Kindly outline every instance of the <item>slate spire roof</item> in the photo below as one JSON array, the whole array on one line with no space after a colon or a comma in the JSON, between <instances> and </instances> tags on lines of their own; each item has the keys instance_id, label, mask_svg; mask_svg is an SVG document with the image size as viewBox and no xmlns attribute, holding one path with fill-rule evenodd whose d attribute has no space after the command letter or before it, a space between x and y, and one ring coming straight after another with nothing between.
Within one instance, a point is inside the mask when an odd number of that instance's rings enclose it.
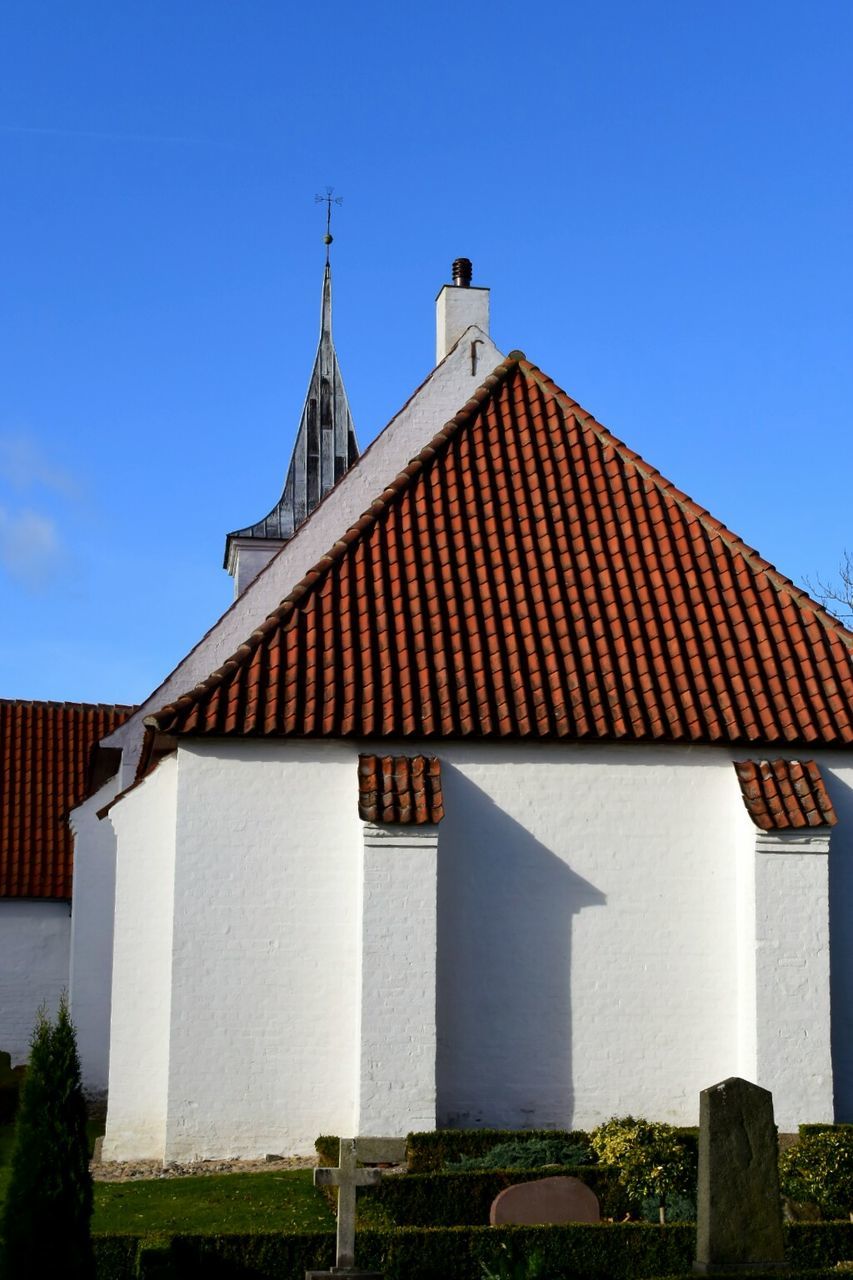
<instances>
[{"instance_id":1,"label":"slate spire roof","mask_svg":"<svg viewBox=\"0 0 853 1280\"><path fill-rule=\"evenodd\" d=\"M264 518L245 528L227 534L224 564L227 568L231 541L238 538L288 540L358 456L359 452L352 419L332 335L332 292L331 269L327 255L322 286L320 337L294 447L282 494L278 502Z\"/></svg>"},{"instance_id":2,"label":"slate spire roof","mask_svg":"<svg viewBox=\"0 0 853 1280\"><path fill-rule=\"evenodd\" d=\"M514 351L219 670L145 722L149 729L172 735L215 735L606 740L702 743L853 745L853 634L612 434L523 356Z\"/></svg>"}]
</instances>

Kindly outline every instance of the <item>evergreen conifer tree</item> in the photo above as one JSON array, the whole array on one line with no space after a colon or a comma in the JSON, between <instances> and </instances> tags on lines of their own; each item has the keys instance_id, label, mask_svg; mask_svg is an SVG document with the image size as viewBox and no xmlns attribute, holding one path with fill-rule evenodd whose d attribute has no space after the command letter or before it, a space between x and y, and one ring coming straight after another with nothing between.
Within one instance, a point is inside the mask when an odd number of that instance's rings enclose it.
<instances>
[{"instance_id":1,"label":"evergreen conifer tree","mask_svg":"<svg viewBox=\"0 0 853 1280\"><path fill-rule=\"evenodd\" d=\"M8 1193L0 1231L4 1241L3 1280L19 1280L28 1275L57 1274L68 1280L90 1280L95 1274L90 1232L93 1198L86 1130L86 1114L75 1035L66 1001L63 997L55 1024L41 1011L32 1037L30 1059L19 1110Z\"/></svg>"}]
</instances>

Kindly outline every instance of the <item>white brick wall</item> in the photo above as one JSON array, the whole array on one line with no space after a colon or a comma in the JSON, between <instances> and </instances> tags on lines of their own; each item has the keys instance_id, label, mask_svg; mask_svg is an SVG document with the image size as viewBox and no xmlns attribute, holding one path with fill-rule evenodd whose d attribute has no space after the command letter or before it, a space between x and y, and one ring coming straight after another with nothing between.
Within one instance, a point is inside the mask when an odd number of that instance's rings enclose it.
<instances>
[{"instance_id":1,"label":"white brick wall","mask_svg":"<svg viewBox=\"0 0 853 1280\"><path fill-rule=\"evenodd\" d=\"M355 759L352 749L331 744L278 744L245 742L232 744L191 743L180 755L168 1129L166 1151L169 1159L235 1154L258 1157L270 1152L310 1151L319 1132L353 1133L356 1107L357 1045L356 964L359 929L354 911L361 854Z\"/></svg>"},{"instance_id":2,"label":"white brick wall","mask_svg":"<svg viewBox=\"0 0 853 1280\"><path fill-rule=\"evenodd\" d=\"M588 1127L615 1113L635 1112L679 1123L695 1122L699 1088L737 1070L737 974L735 926L735 830L739 797L732 768L724 752L647 747L441 747L446 815L439 832L439 1124Z\"/></svg>"},{"instance_id":3,"label":"white brick wall","mask_svg":"<svg viewBox=\"0 0 853 1280\"><path fill-rule=\"evenodd\" d=\"M830 1034L831 1030L828 878L829 832L826 828L818 832L758 833L755 844L755 941L757 1076L761 1085L774 1093L776 1123L782 1131L795 1131L798 1124L825 1120L832 1115L833 1099Z\"/></svg>"},{"instance_id":4,"label":"white brick wall","mask_svg":"<svg viewBox=\"0 0 853 1280\"><path fill-rule=\"evenodd\" d=\"M13 1066L28 1061L30 1040L39 1007L44 1004L50 1016L56 1011L61 994L68 987L69 971L70 908L66 902L13 899L0 899L0 1050L11 1053Z\"/></svg>"},{"instance_id":5,"label":"white brick wall","mask_svg":"<svg viewBox=\"0 0 853 1280\"><path fill-rule=\"evenodd\" d=\"M111 823L97 819L97 812L115 796L118 784L115 777L74 811L70 820L74 841L73 896L71 922L69 987L71 1012L76 1031L84 1090L89 1098L101 1101L105 1098L108 1084L110 1008L111 1000L115 890L115 836Z\"/></svg>"},{"instance_id":6,"label":"white brick wall","mask_svg":"<svg viewBox=\"0 0 853 1280\"><path fill-rule=\"evenodd\" d=\"M103 1149L103 1159L164 1158L166 1146L167 1090L170 1048L170 1026L175 865L175 834L178 766L176 757L167 757L145 781L109 812L117 835L115 931L107 1125Z\"/></svg>"},{"instance_id":7,"label":"white brick wall","mask_svg":"<svg viewBox=\"0 0 853 1280\"><path fill-rule=\"evenodd\" d=\"M409 1131L434 1129L436 1112L436 1036L437 864L438 826L376 826L364 823L361 895L361 947L359 960L360 1048L359 1103L355 1132L364 1135L405 1136Z\"/></svg>"},{"instance_id":8,"label":"white brick wall","mask_svg":"<svg viewBox=\"0 0 853 1280\"><path fill-rule=\"evenodd\" d=\"M360 874L364 829L357 816L357 754L364 744L191 741L113 811L120 839L117 943L109 1150L130 1157L153 1127L119 1119L165 1085L161 1049L169 1048L168 1117L158 1133L166 1158L310 1151L319 1132L352 1133L384 1115L400 1131L410 1126L387 1106L411 1107L411 1124L421 1123L429 1054L429 947L435 954L438 1124L588 1127L615 1113L632 1112L679 1123L696 1123L699 1090L734 1073L776 1082L778 1115L805 1108L806 1097L790 1091L793 1076L757 1050L755 991L748 974L760 974L753 907L739 905L750 888L755 842L727 750L676 747L439 745L446 814L438 829L438 943L432 943L428 863L387 865L385 849ZM770 892L755 890L793 954L812 946L814 913L825 909L814 864L765 867L794 881ZM824 775L842 799L853 777L845 757L827 752ZM798 1075L809 1078L809 1044L795 1028L775 1040L784 1056L796 1042ZM832 857L845 866L853 850L853 822L834 830ZM830 1119L826 1088L807 1118ZM842 949L835 982L850 981L849 957ZM178 788L173 872L169 818ZM409 742L382 748L417 754L425 744ZM362 913L372 943L361 951ZM814 1058L825 1065L825 1037Z\"/></svg>"}]
</instances>

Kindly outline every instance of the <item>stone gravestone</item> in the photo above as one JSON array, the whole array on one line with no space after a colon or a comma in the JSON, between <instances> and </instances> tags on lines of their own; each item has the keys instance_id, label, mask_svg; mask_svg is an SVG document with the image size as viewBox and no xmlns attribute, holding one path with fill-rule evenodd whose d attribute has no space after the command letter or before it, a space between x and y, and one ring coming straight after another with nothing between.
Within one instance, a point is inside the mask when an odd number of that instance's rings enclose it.
<instances>
[{"instance_id":1,"label":"stone gravestone","mask_svg":"<svg viewBox=\"0 0 853 1280\"><path fill-rule=\"evenodd\" d=\"M382 1280L382 1273L358 1270L354 1263L356 1192L358 1186L377 1186L381 1179L381 1171L376 1168L358 1168L359 1162L369 1164L400 1163L405 1159L406 1139L362 1138L340 1139L338 1168L318 1168L314 1170L313 1180L315 1186L336 1186L338 1191L336 1254L335 1266L329 1271L306 1271L306 1280L318 1280L332 1276L354 1276L364 1280Z\"/></svg>"},{"instance_id":2,"label":"stone gravestone","mask_svg":"<svg viewBox=\"0 0 853 1280\"><path fill-rule=\"evenodd\" d=\"M702 1274L765 1272L786 1270L778 1173L778 1148L771 1093L742 1079L732 1077L700 1093L699 1176L697 1206L697 1256L693 1271Z\"/></svg>"},{"instance_id":3,"label":"stone gravestone","mask_svg":"<svg viewBox=\"0 0 853 1280\"><path fill-rule=\"evenodd\" d=\"M577 1178L569 1176L552 1176L513 1185L502 1190L492 1203L490 1210L490 1225L541 1225L571 1223L600 1223L599 1201L593 1191Z\"/></svg>"}]
</instances>

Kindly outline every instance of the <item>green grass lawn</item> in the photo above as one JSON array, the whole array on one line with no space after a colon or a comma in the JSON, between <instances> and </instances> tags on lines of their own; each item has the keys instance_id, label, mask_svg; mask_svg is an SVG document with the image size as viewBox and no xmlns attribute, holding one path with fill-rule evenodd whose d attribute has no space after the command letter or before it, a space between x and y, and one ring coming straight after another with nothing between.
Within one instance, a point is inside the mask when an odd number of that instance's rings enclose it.
<instances>
[{"instance_id":1,"label":"green grass lawn","mask_svg":"<svg viewBox=\"0 0 853 1280\"><path fill-rule=\"evenodd\" d=\"M311 1169L262 1173L240 1173L95 1185L95 1210L92 1227L94 1232L245 1232L263 1230L288 1232L334 1230L335 1219L322 1194L313 1188Z\"/></svg>"},{"instance_id":2,"label":"green grass lawn","mask_svg":"<svg viewBox=\"0 0 853 1280\"><path fill-rule=\"evenodd\" d=\"M96 1183L93 1231L106 1233L191 1232L244 1232L260 1230L278 1230L283 1232L335 1230L335 1219L323 1195L313 1187L311 1169L156 1179L119 1183ZM13 1140L13 1127L4 1126L0 1128L0 1205L5 1197Z\"/></svg>"}]
</instances>

